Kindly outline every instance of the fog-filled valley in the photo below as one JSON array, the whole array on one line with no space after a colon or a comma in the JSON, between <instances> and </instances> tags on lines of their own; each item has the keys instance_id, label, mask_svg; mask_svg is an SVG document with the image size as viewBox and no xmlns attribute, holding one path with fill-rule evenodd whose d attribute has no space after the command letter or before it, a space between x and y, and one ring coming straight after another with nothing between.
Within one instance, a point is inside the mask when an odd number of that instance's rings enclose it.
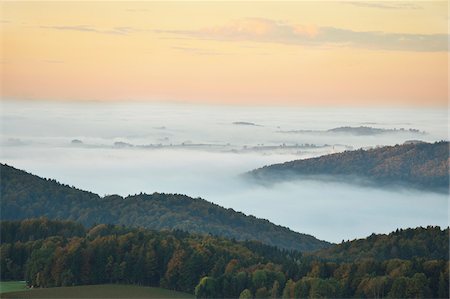
<instances>
[{"instance_id":1,"label":"fog-filled valley","mask_svg":"<svg viewBox=\"0 0 450 299\"><path fill-rule=\"evenodd\" d=\"M124 196L142 192L151 193L155 192L178 193L202 198L225 207L263 218L296 231L313 235L318 238L333 242L367 236L373 233L385 233L399 228L432 225L448 226L448 208L447 195L401 188L379 189L343 183L308 180L262 185L243 179L240 174L267 165L354 149L399 144L412 140L431 142L447 139L447 110L415 108L345 108L218 106L129 102L125 103L80 103L3 101L1 105L1 162L29 172L103 195L116 193Z\"/></svg>"}]
</instances>

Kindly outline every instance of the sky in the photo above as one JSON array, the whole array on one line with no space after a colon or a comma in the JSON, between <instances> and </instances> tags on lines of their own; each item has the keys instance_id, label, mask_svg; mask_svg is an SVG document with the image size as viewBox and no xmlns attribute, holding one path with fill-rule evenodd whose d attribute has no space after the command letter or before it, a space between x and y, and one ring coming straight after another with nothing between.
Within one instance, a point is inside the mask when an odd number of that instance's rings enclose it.
<instances>
[{"instance_id":1,"label":"sky","mask_svg":"<svg viewBox=\"0 0 450 299\"><path fill-rule=\"evenodd\" d=\"M388 1L320 2L304 1L282 2L212 2L112 2L18 2L2 1L0 5L0 26L1 30L0 65L1 99L72 101L164 101L216 104L345 106L446 106L448 94L448 1L410 2Z\"/></svg>"}]
</instances>

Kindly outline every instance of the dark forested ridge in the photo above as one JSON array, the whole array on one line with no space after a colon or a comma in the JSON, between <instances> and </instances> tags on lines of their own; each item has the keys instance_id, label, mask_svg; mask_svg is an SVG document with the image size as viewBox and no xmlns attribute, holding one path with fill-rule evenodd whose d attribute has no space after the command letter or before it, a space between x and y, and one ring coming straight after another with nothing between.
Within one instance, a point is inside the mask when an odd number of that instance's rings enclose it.
<instances>
[{"instance_id":1,"label":"dark forested ridge","mask_svg":"<svg viewBox=\"0 0 450 299\"><path fill-rule=\"evenodd\" d=\"M253 178L267 182L300 178L304 177L320 179L343 180L347 181L381 185L402 185L414 188L448 193L449 183L449 142L441 142L432 143L411 143L393 146L388 146L367 150L357 150L327 155L316 158L292 161L280 164L275 164L251 171L247 174Z\"/></svg>"},{"instance_id":2,"label":"dark forested ridge","mask_svg":"<svg viewBox=\"0 0 450 299\"><path fill-rule=\"evenodd\" d=\"M384 260L391 259L411 259L421 257L432 259L449 260L449 228L443 230L439 227L430 226L426 228L420 227L417 228L399 229L389 234L373 234L367 238L344 242L312 253L313 255L335 261L343 262L344 261L352 261L366 259Z\"/></svg>"},{"instance_id":3,"label":"dark forested ridge","mask_svg":"<svg viewBox=\"0 0 450 299\"><path fill-rule=\"evenodd\" d=\"M287 228L275 225L271 222L228 209L219 206L199 198L191 198L184 195L155 193L150 195L144 194L123 197L116 195L101 197L96 194L58 183L54 180L44 179L6 165L0 164L1 178L0 184L1 204L1 220L15 220L45 216L51 219L64 219L76 221L87 226L100 223L125 225L132 227L141 227L160 230L165 229L177 229L196 233L211 234L239 240L258 240L264 243L290 249L309 251L329 246L328 242L318 240L312 236L295 232Z\"/></svg>"},{"instance_id":4,"label":"dark forested ridge","mask_svg":"<svg viewBox=\"0 0 450 299\"><path fill-rule=\"evenodd\" d=\"M190 234L180 231L156 231L101 224L86 229L73 222L52 221L43 218L18 221L1 222L0 266L2 279L25 279L28 285L36 287L48 287L87 284L120 283L156 286L193 293L199 298L380 298L449 298L448 229L443 231L437 227L420 228L398 231L388 235L373 235L352 245L361 248L364 242L371 244L380 238L387 243L386 248L392 248L393 244L411 240L418 247L398 246L397 253L381 255L374 258L369 255L362 257L356 252L347 249L346 261L339 261L335 254L343 250L345 244L335 245L327 251L303 256L300 252L283 250L256 242L233 241L218 237ZM411 256L407 259L398 258Z\"/></svg>"}]
</instances>

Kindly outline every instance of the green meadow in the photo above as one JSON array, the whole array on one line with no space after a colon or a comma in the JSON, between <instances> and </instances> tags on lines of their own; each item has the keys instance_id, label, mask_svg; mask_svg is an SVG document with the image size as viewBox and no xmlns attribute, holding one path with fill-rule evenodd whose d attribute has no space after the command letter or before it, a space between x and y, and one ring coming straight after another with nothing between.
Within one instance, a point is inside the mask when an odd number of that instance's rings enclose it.
<instances>
[{"instance_id":1,"label":"green meadow","mask_svg":"<svg viewBox=\"0 0 450 299\"><path fill-rule=\"evenodd\" d=\"M194 298L194 296L190 294L154 287L145 287L130 285L93 285L66 287L30 289L31 290L25 289L25 284L22 282L1 282L1 298Z\"/></svg>"},{"instance_id":2,"label":"green meadow","mask_svg":"<svg viewBox=\"0 0 450 299\"><path fill-rule=\"evenodd\" d=\"M0 281L0 294L8 292L23 291L29 290L26 287L25 281Z\"/></svg>"}]
</instances>

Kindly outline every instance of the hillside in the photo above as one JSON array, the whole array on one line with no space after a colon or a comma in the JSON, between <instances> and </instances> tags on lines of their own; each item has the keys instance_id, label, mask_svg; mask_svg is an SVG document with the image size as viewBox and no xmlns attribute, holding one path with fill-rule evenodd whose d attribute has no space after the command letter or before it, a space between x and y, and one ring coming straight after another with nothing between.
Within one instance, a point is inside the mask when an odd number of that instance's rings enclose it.
<instances>
[{"instance_id":1,"label":"hillside","mask_svg":"<svg viewBox=\"0 0 450 299\"><path fill-rule=\"evenodd\" d=\"M289 249L308 251L326 247L330 244L305 234L301 234L284 227L278 226L266 220L224 208L199 198L191 198L184 195L155 193L150 195L144 194L123 197L116 195L101 197L96 194L58 183L54 180L44 179L9 166L2 164L0 168L1 173L0 192L2 198L1 203L1 220L15 220L45 216L51 219L64 219L76 221L88 226L98 223L114 224L155 229L175 229L204 234L211 234L239 240L257 240L267 244Z\"/></svg>"},{"instance_id":2,"label":"hillside","mask_svg":"<svg viewBox=\"0 0 450 299\"><path fill-rule=\"evenodd\" d=\"M310 159L298 160L268 166L248 172L249 177L265 182L272 182L303 178L309 178L323 180L343 180L347 182L354 182L386 186L402 185L408 187L439 192L448 192L449 182L449 142L443 142L432 143L411 143L393 146L388 146L366 150L347 151L340 153L332 154Z\"/></svg>"},{"instance_id":3,"label":"hillside","mask_svg":"<svg viewBox=\"0 0 450 299\"><path fill-rule=\"evenodd\" d=\"M421 227L417 228L399 229L389 234L373 234L367 238L344 242L312 253L311 254L328 260L339 261L351 261L367 259L383 260L394 259L406 259L421 258L449 260L449 228L442 230L438 227L430 226L426 228Z\"/></svg>"},{"instance_id":4,"label":"hillside","mask_svg":"<svg viewBox=\"0 0 450 299\"><path fill-rule=\"evenodd\" d=\"M224 272L230 260L239 261L239 268L270 262L292 263L301 256L300 252L290 252L256 242L240 242L212 236L190 234L180 231L158 231L101 224L88 228L83 228L81 234L79 225L69 221L57 221L41 218L18 221L1 221L2 237L0 247L1 256L0 260L1 278L8 280L26 280L28 285L36 287L51 287L87 284L118 283L158 286L170 289L193 293L194 288L201 278L208 275L217 276ZM60 234L63 229L67 237Z\"/></svg>"},{"instance_id":5,"label":"hillside","mask_svg":"<svg viewBox=\"0 0 450 299\"><path fill-rule=\"evenodd\" d=\"M80 235L80 225L71 222L52 221L42 218L1 223L2 235L11 236L1 241L0 248L0 267L2 279L26 280L28 285L41 288L75 285L100 284L123 284L159 287L195 294L197 298L235 298L246 294L248 298L393 298L448 298L448 230L441 231L438 227L419 228L397 232L388 235L371 236L356 242L371 244L373 239L382 238L381 242L391 243L413 240L412 247L398 246L397 257L413 256L407 259L395 258L385 254L378 259L369 257L359 258L350 251L345 261L332 260L334 247L340 252L339 245L334 245L327 254L303 256L300 252L283 250L256 242L240 242L217 237L191 234L178 231L156 231L101 224L88 228L83 228ZM66 237L59 235L64 230Z\"/></svg>"}]
</instances>

